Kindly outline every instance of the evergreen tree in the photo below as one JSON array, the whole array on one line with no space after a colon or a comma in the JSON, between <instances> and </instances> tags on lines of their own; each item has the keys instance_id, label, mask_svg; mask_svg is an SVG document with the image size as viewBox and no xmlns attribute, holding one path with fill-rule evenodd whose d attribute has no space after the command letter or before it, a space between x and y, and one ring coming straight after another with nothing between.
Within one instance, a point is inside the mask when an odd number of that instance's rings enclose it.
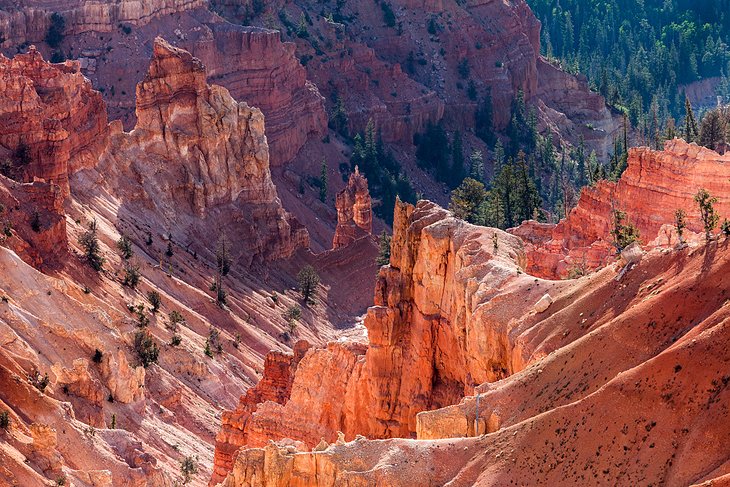
<instances>
[{"instance_id":1,"label":"evergreen tree","mask_svg":"<svg viewBox=\"0 0 730 487\"><path fill-rule=\"evenodd\" d=\"M685 139L688 143L695 142L697 139L699 131L696 119L695 118L689 97L685 97L685 129L684 133Z\"/></svg>"},{"instance_id":2,"label":"evergreen tree","mask_svg":"<svg viewBox=\"0 0 730 487\"><path fill-rule=\"evenodd\" d=\"M320 179L319 198L321 202L326 202L328 185L327 172L327 165L326 160L323 159L321 165L321 174Z\"/></svg>"},{"instance_id":3,"label":"evergreen tree","mask_svg":"<svg viewBox=\"0 0 730 487\"><path fill-rule=\"evenodd\" d=\"M686 212L682 209L677 209L675 212L675 227L678 237L680 245L684 243L683 234L686 227Z\"/></svg>"},{"instance_id":4,"label":"evergreen tree","mask_svg":"<svg viewBox=\"0 0 730 487\"><path fill-rule=\"evenodd\" d=\"M101 250L97 235L97 222L95 218L88 226L88 230L81 235L79 239L80 245L84 248L86 259L89 264L94 270L99 271L103 270L103 265L105 260L101 255Z\"/></svg>"},{"instance_id":5,"label":"evergreen tree","mask_svg":"<svg viewBox=\"0 0 730 487\"><path fill-rule=\"evenodd\" d=\"M482 102L480 103L475 116L475 133L482 141L491 146L495 141L495 136L493 124L493 106L491 94L491 90L488 90Z\"/></svg>"},{"instance_id":6,"label":"evergreen tree","mask_svg":"<svg viewBox=\"0 0 730 487\"><path fill-rule=\"evenodd\" d=\"M706 240L709 241L712 239L712 234L719 221L719 216L716 212L714 206L717 203L718 199L712 196L706 189L702 188L698 192L694 197L695 202L698 204L703 225L706 235Z\"/></svg>"},{"instance_id":7,"label":"evergreen tree","mask_svg":"<svg viewBox=\"0 0 730 487\"><path fill-rule=\"evenodd\" d=\"M297 278L299 285L300 291L306 304L312 303L312 298L315 296L317 287L320 281L319 275L311 265L307 265L301 269L297 276Z\"/></svg>"},{"instance_id":8,"label":"evergreen tree","mask_svg":"<svg viewBox=\"0 0 730 487\"><path fill-rule=\"evenodd\" d=\"M391 237L384 229L379 238L379 253L377 258L376 263L380 266L388 265L390 263L391 243Z\"/></svg>"},{"instance_id":9,"label":"evergreen tree","mask_svg":"<svg viewBox=\"0 0 730 487\"><path fill-rule=\"evenodd\" d=\"M478 211L480 207L487 197L487 192L485 189L484 184L477 180L470 178L466 178L459 187L452 191L449 209L453 213L455 217L465 220L471 223L477 223Z\"/></svg>"},{"instance_id":10,"label":"evergreen tree","mask_svg":"<svg viewBox=\"0 0 730 487\"><path fill-rule=\"evenodd\" d=\"M450 187L456 187L461 183L465 176L463 148L461 133L456 130L453 140L451 150L452 148L452 161L450 173Z\"/></svg>"},{"instance_id":11,"label":"evergreen tree","mask_svg":"<svg viewBox=\"0 0 730 487\"><path fill-rule=\"evenodd\" d=\"M470 156L470 178L471 178L477 181L484 182L484 168L483 157L482 152L478 150L474 150Z\"/></svg>"},{"instance_id":12,"label":"evergreen tree","mask_svg":"<svg viewBox=\"0 0 730 487\"><path fill-rule=\"evenodd\" d=\"M540 198L535 183L529 176L527 165L524 152L520 151L516 162L515 173L515 188L517 196L518 204L516 208L517 221L515 223L519 224L523 221L530 220L535 212L540 206Z\"/></svg>"},{"instance_id":13,"label":"evergreen tree","mask_svg":"<svg viewBox=\"0 0 730 487\"><path fill-rule=\"evenodd\" d=\"M639 239L639 231L634 225L627 221L627 216L626 212L619 210L613 210L613 223L611 233L613 239L613 243L618 253L622 252L628 246Z\"/></svg>"}]
</instances>

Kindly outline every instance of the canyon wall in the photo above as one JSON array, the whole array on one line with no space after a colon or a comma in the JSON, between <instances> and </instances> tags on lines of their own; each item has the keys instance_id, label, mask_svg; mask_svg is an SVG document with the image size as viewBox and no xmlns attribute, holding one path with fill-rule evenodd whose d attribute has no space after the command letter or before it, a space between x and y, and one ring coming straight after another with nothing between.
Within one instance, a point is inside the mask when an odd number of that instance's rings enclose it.
<instances>
[{"instance_id":1,"label":"canyon wall","mask_svg":"<svg viewBox=\"0 0 730 487\"><path fill-rule=\"evenodd\" d=\"M88 81L81 73L77 62L70 61L63 64L50 64L45 62L39 52L31 48L27 54L20 54L11 59L0 55L0 89L4 94L0 107L0 150L8 168L6 173L18 181L30 182L36 177L58 185L64 197L69 195L68 174L82 168L92 166L98 158L106 143L107 123L105 107L100 94L93 89Z\"/></svg>"},{"instance_id":2,"label":"canyon wall","mask_svg":"<svg viewBox=\"0 0 730 487\"><path fill-rule=\"evenodd\" d=\"M136 26L141 26L151 22L160 17L184 11L207 6L206 0L154 0L150 1L128 0L109 2L94 0L73 0L61 2L50 0L32 0L23 2L23 7L19 8L16 1L2 0L0 4L0 34L4 40L0 45L7 43L15 45L25 43L37 43L43 41L51 23L51 13L60 13L66 21L65 34L72 35L87 32L109 32L115 30L119 24L130 24Z\"/></svg>"},{"instance_id":3,"label":"canyon wall","mask_svg":"<svg viewBox=\"0 0 730 487\"><path fill-rule=\"evenodd\" d=\"M333 241L333 248L343 247L363 236L372 234L372 203L368 188L367 180L356 167L354 172L350 175L347 186L336 195L335 206L337 210L337 225Z\"/></svg>"},{"instance_id":4,"label":"canyon wall","mask_svg":"<svg viewBox=\"0 0 730 487\"><path fill-rule=\"evenodd\" d=\"M324 136L327 129L327 114L324 108L324 100L316 86L307 80L307 74L295 55L295 44L281 42L279 31L249 27L243 28L225 23L210 23L202 36L193 41L184 41L180 44L205 63L210 81L225 86L236 100L244 100L261 109L266 118L266 128L270 149L272 166L279 166L290 162L310 137Z\"/></svg>"},{"instance_id":5,"label":"canyon wall","mask_svg":"<svg viewBox=\"0 0 730 487\"><path fill-rule=\"evenodd\" d=\"M231 465L232 451L241 446L262 447L271 439L291 438L313 448L323 439L332 443L340 430L348 440L359 434L372 438L415 437L417 412L454 404L477 384L506 377L523 368L540 346L517 345L523 319L548 290L552 293L569 284L540 281L522 273L521 268L525 263L522 241L499 230L475 227L452 217L450 213L427 201L420 201L416 207L398 202L395 215L390 264L382 268L376 283L374 306L370 308L364 322L369 343L367 347L358 343L330 343L327 348L311 348L296 367L290 395L285 402L262 402L252 413L250 404L244 401L229 417L245 415L246 422L224 421L217 443L214 485Z\"/></svg>"},{"instance_id":6,"label":"canyon wall","mask_svg":"<svg viewBox=\"0 0 730 487\"><path fill-rule=\"evenodd\" d=\"M210 251L210 235L226 235L237 242L236 253L249 262L289 257L296 249L308 246L308 235L305 228L283 210L271 177L263 113L244 102L236 102L225 88L207 84L205 68L200 60L159 38L155 42L153 56L147 76L137 86L137 124L130 133L122 132L116 123L108 149L102 156L96 169L79 177L80 182L95 178L137 215L149 213L150 222L158 221L163 214L167 221L159 224L172 228L169 235L187 241L193 236L182 233L192 219L206 218L209 235L201 228L200 240L191 244L203 251ZM79 183L79 190L88 185Z\"/></svg>"},{"instance_id":7,"label":"canyon wall","mask_svg":"<svg viewBox=\"0 0 730 487\"><path fill-rule=\"evenodd\" d=\"M666 142L664 151L655 151L645 147L630 149L627 168L618 182L600 181L595 186L584 188L576 206L565 219L555 226L542 226L542 231L536 232L538 225L531 221L509 231L527 240L528 272L551 278L565 277L573 268L584 267L589 270L605 265L614 258L615 252L610 234L613 223L613 210L626 211L628 220L639 230L643 245L671 247L679 242L673 228L675 210L685 209L688 232L702 233L703 229L698 206L693 197L702 187L718 198L715 208L722 219L730 216L730 200L726 196L730 188L729 156L719 154L709 149L677 139Z\"/></svg>"}]
</instances>

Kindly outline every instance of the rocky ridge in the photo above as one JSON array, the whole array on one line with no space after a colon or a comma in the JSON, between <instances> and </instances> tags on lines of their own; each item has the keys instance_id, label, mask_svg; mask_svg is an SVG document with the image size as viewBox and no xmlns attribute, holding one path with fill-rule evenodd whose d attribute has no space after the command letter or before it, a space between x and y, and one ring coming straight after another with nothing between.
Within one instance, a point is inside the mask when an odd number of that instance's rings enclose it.
<instances>
[{"instance_id":1,"label":"rocky ridge","mask_svg":"<svg viewBox=\"0 0 730 487\"><path fill-rule=\"evenodd\" d=\"M673 224L675 211L682 208L687 214L688 239L693 233L703 233L698 207L693 198L700 188L704 188L720 199L714 207L722 218L730 216L730 202L725 197L728 193L728 156L676 139L666 142L664 151L656 151L645 147L630 149L627 169L618 182L601 181L592 187L584 188L577 205L566 218L556 225L541 225L531 221L509 231L527 241L528 272L550 278L564 278L574 269L593 270L612 261L615 255L611 234L614 210L625 211L629 220L639 230L641 241L645 246L670 247L679 243Z\"/></svg>"}]
</instances>

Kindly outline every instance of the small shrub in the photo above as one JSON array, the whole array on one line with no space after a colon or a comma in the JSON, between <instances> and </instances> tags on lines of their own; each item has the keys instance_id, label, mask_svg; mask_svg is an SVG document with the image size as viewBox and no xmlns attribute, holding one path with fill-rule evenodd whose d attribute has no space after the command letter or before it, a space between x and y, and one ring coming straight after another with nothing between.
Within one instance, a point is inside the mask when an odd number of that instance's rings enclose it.
<instances>
[{"instance_id":1,"label":"small shrub","mask_svg":"<svg viewBox=\"0 0 730 487\"><path fill-rule=\"evenodd\" d=\"M50 381L49 377L47 373L42 376L39 371L35 370L28 377L30 383L40 391L44 393Z\"/></svg>"},{"instance_id":2,"label":"small shrub","mask_svg":"<svg viewBox=\"0 0 730 487\"><path fill-rule=\"evenodd\" d=\"M129 260L134 254L131 241L126 235L122 234L116 245L119 250L121 255L124 260Z\"/></svg>"},{"instance_id":3,"label":"small shrub","mask_svg":"<svg viewBox=\"0 0 730 487\"><path fill-rule=\"evenodd\" d=\"M169 321L167 326L171 331L176 332L178 331L179 325L182 325L186 323L186 320L182 314L176 310L172 310L168 315Z\"/></svg>"},{"instance_id":4,"label":"small shrub","mask_svg":"<svg viewBox=\"0 0 730 487\"><path fill-rule=\"evenodd\" d=\"M296 322L300 319L302 315L301 308L296 305L292 305L286 312L284 316L288 324L290 329L289 331L292 333L296 327Z\"/></svg>"},{"instance_id":5,"label":"small shrub","mask_svg":"<svg viewBox=\"0 0 730 487\"><path fill-rule=\"evenodd\" d=\"M66 485L66 478L65 476L61 476L57 478L55 482L55 485L59 487L62 487Z\"/></svg>"},{"instance_id":6,"label":"small shrub","mask_svg":"<svg viewBox=\"0 0 730 487\"><path fill-rule=\"evenodd\" d=\"M146 314L144 305L140 304L135 307L132 307L132 312L136 315L137 321L137 326L140 328L144 328L148 326L150 321Z\"/></svg>"},{"instance_id":7,"label":"small shrub","mask_svg":"<svg viewBox=\"0 0 730 487\"><path fill-rule=\"evenodd\" d=\"M130 287L133 289L138 285L140 277L139 266L131 263L125 263L123 285Z\"/></svg>"},{"instance_id":8,"label":"small shrub","mask_svg":"<svg viewBox=\"0 0 730 487\"><path fill-rule=\"evenodd\" d=\"M171 338L171 340L170 345L174 347L178 346L180 345L182 341L182 337L180 335L174 334Z\"/></svg>"},{"instance_id":9,"label":"small shrub","mask_svg":"<svg viewBox=\"0 0 730 487\"><path fill-rule=\"evenodd\" d=\"M161 305L161 297L159 293L155 290L148 292L147 296L148 300L151 305L151 311L154 315L158 311Z\"/></svg>"},{"instance_id":10,"label":"small shrub","mask_svg":"<svg viewBox=\"0 0 730 487\"><path fill-rule=\"evenodd\" d=\"M174 252L172 244L172 239L168 240L167 249L165 253L165 255L169 258L171 258L174 254Z\"/></svg>"},{"instance_id":11,"label":"small shrub","mask_svg":"<svg viewBox=\"0 0 730 487\"><path fill-rule=\"evenodd\" d=\"M79 240L80 245L84 248L87 261L92 268L98 272L99 271L103 270L103 266L105 259L101 256L97 233L97 223L94 219L89 225L88 230L82 234Z\"/></svg>"},{"instance_id":12,"label":"small shrub","mask_svg":"<svg viewBox=\"0 0 730 487\"><path fill-rule=\"evenodd\" d=\"M181 471L182 479L183 484L188 484L197 473L198 469L197 460L198 462L197 456L185 456L181 462L180 471Z\"/></svg>"},{"instance_id":13,"label":"small shrub","mask_svg":"<svg viewBox=\"0 0 730 487\"><path fill-rule=\"evenodd\" d=\"M159 350L158 345L150 334L145 330L136 331L134 338L134 350L142 366L146 368L153 364L158 362Z\"/></svg>"},{"instance_id":14,"label":"small shrub","mask_svg":"<svg viewBox=\"0 0 730 487\"><path fill-rule=\"evenodd\" d=\"M92 357L92 361L97 364L101 363L101 362L103 358L103 352L98 349L96 349Z\"/></svg>"},{"instance_id":15,"label":"small shrub","mask_svg":"<svg viewBox=\"0 0 730 487\"><path fill-rule=\"evenodd\" d=\"M10 419L9 412L7 411L2 411L0 414L0 429L7 431L9 429L10 425Z\"/></svg>"},{"instance_id":16,"label":"small shrub","mask_svg":"<svg viewBox=\"0 0 730 487\"><path fill-rule=\"evenodd\" d=\"M206 341L206 355L212 357L212 350L219 355L223 352L223 348L220 339L220 333L218 329L211 327L209 331L209 335Z\"/></svg>"},{"instance_id":17,"label":"small shrub","mask_svg":"<svg viewBox=\"0 0 730 487\"><path fill-rule=\"evenodd\" d=\"M39 233L41 230L40 213L36 210L35 209L32 213L30 223L31 228L35 233Z\"/></svg>"}]
</instances>

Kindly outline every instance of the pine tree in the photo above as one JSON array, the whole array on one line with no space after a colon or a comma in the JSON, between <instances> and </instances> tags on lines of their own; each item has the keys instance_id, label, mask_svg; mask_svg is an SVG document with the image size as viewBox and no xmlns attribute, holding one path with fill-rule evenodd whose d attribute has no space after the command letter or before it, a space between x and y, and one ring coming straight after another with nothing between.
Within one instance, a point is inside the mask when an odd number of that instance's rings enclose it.
<instances>
[{"instance_id":1,"label":"pine tree","mask_svg":"<svg viewBox=\"0 0 730 487\"><path fill-rule=\"evenodd\" d=\"M477 181L484 182L484 170L483 157L482 152L478 150L474 150L470 156L470 178L471 178Z\"/></svg>"},{"instance_id":2,"label":"pine tree","mask_svg":"<svg viewBox=\"0 0 730 487\"><path fill-rule=\"evenodd\" d=\"M99 271L103 270L103 265L105 260L101 255L101 250L97 235L97 222L95 218L88 226L88 230L81 235L79 239L80 246L84 247L86 259L89 264L94 270Z\"/></svg>"},{"instance_id":3,"label":"pine tree","mask_svg":"<svg viewBox=\"0 0 730 487\"><path fill-rule=\"evenodd\" d=\"M694 197L695 202L698 204L702 220L706 235L706 240L709 241L712 239L712 233L719 221L719 216L714 209L714 205L719 200L715 197L711 196L709 192L702 187Z\"/></svg>"},{"instance_id":4,"label":"pine tree","mask_svg":"<svg viewBox=\"0 0 730 487\"><path fill-rule=\"evenodd\" d=\"M627 221L627 216L626 212L619 210L613 210L613 224L611 232L614 245L618 253L622 252L628 246L639 239L639 231L634 225Z\"/></svg>"},{"instance_id":5,"label":"pine tree","mask_svg":"<svg viewBox=\"0 0 730 487\"><path fill-rule=\"evenodd\" d=\"M459 187L452 191L449 209L453 213L456 218L462 219L471 223L477 223L478 211L480 207L488 195L483 183L473 178L466 178Z\"/></svg>"},{"instance_id":6,"label":"pine tree","mask_svg":"<svg viewBox=\"0 0 730 487\"><path fill-rule=\"evenodd\" d=\"M685 140L689 143L696 141L699 133L697 122L695 118L689 97L685 96Z\"/></svg>"},{"instance_id":7,"label":"pine tree","mask_svg":"<svg viewBox=\"0 0 730 487\"><path fill-rule=\"evenodd\" d=\"M377 258L376 263L380 266L388 265L390 263L391 243L391 236L387 234L386 230L383 230L379 238L379 253Z\"/></svg>"},{"instance_id":8,"label":"pine tree","mask_svg":"<svg viewBox=\"0 0 730 487\"><path fill-rule=\"evenodd\" d=\"M517 197L519 204L517 208L517 213L518 219L515 223L519 224L523 221L530 220L534 212L540 205L540 198L535 183L529 176L527 165L524 152L520 151L515 166L515 181Z\"/></svg>"},{"instance_id":9,"label":"pine tree","mask_svg":"<svg viewBox=\"0 0 730 487\"><path fill-rule=\"evenodd\" d=\"M321 202L326 202L327 194L327 189L328 182L327 177L327 165L326 160L323 159L321 165L321 174L320 179L319 198Z\"/></svg>"},{"instance_id":10,"label":"pine tree","mask_svg":"<svg viewBox=\"0 0 730 487\"><path fill-rule=\"evenodd\" d=\"M229 274L231 265L231 260L229 250L230 245L224 232L219 237L215 254L216 256L216 278L215 282L216 300L217 304L222 307L226 304L227 294L223 286L223 278Z\"/></svg>"},{"instance_id":11,"label":"pine tree","mask_svg":"<svg viewBox=\"0 0 730 487\"><path fill-rule=\"evenodd\" d=\"M680 244L684 244L683 234L686 227L686 212L682 209L677 209L675 212L675 226Z\"/></svg>"},{"instance_id":12,"label":"pine tree","mask_svg":"<svg viewBox=\"0 0 730 487\"><path fill-rule=\"evenodd\" d=\"M314 268L310 264L301 269L297 276L298 283L304 300L307 304L312 301L312 297L316 294L316 290L319 283L320 279Z\"/></svg>"},{"instance_id":13,"label":"pine tree","mask_svg":"<svg viewBox=\"0 0 730 487\"><path fill-rule=\"evenodd\" d=\"M495 176L500 172L504 164L505 158L505 154L503 146L501 140L497 140L494 149L494 162L493 171Z\"/></svg>"},{"instance_id":14,"label":"pine tree","mask_svg":"<svg viewBox=\"0 0 730 487\"><path fill-rule=\"evenodd\" d=\"M452 161L450 173L451 176L450 187L457 187L461 183L465 176L463 149L462 139L460 131L456 131L453 140L451 150L452 148Z\"/></svg>"}]
</instances>

